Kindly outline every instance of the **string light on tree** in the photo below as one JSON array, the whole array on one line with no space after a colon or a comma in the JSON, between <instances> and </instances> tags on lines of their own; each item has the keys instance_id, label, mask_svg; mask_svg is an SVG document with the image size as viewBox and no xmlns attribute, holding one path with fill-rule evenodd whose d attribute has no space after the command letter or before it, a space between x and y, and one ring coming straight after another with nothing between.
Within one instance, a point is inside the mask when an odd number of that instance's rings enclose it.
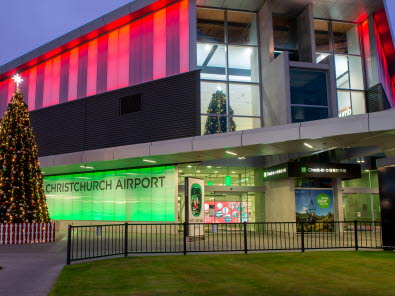
<instances>
[{"instance_id":1,"label":"string light on tree","mask_svg":"<svg viewBox=\"0 0 395 296\"><path fill-rule=\"evenodd\" d=\"M18 86L23 80L18 74L12 77L17 87L4 115L0 122L0 223L14 223L49 222L49 217L43 185L43 177L39 165L37 148L30 122L30 118L27 105L24 101L23 95Z\"/></svg>"}]
</instances>

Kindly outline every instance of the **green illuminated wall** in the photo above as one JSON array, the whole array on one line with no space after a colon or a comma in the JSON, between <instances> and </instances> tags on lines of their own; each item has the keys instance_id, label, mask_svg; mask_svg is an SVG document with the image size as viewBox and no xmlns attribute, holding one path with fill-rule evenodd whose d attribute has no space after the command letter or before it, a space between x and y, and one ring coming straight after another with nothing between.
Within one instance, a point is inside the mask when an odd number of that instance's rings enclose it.
<instances>
[{"instance_id":1,"label":"green illuminated wall","mask_svg":"<svg viewBox=\"0 0 395 296\"><path fill-rule=\"evenodd\" d=\"M146 221L173 222L177 219L175 214L177 193L175 166L121 170L52 176L44 177L44 187L47 198L47 203L51 219L56 220L91 220L114 221Z\"/></svg>"}]
</instances>

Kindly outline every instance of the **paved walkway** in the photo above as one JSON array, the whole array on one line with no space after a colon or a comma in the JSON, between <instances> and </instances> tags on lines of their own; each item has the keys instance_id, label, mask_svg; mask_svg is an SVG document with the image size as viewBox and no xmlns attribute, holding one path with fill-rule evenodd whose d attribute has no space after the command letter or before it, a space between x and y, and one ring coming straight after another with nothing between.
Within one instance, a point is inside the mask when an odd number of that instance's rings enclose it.
<instances>
[{"instance_id":1,"label":"paved walkway","mask_svg":"<svg viewBox=\"0 0 395 296\"><path fill-rule=\"evenodd\" d=\"M4 268L0 270L0 295L15 296L23 295L36 296L47 296L60 272L65 264L66 254L66 240L62 240L54 243L31 244L19 245L0 245L0 266Z\"/></svg>"}]
</instances>

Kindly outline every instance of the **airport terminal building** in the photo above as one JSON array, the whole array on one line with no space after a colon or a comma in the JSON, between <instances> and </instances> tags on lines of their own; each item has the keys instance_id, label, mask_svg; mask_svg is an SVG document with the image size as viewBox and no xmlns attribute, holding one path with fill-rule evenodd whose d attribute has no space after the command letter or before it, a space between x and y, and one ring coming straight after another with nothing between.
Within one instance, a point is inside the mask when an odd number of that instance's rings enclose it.
<instances>
[{"instance_id":1,"label":"airport terminal building","mask_svg":"<svg viewBox=\"0 0 395 296\"><path fill-rule=\"evenodd\" d=\"M184 218L184 177L203 178L205 193L205 221L213 223L248 222L290 222L315 216L323 219L376 221L395 219L395 104L395 49L385 5L381 0L353 0L330 2L303 0L292 1L284 0L136 0L0 67L0 113L4 112L15 88L11 76L19 72L24 80L21 89L31 112L31 119L39 150L41 166L45 176L45 190L51 218L65 223L85 224L89 221L182 222Z\"/></svg>"}]
</instances>

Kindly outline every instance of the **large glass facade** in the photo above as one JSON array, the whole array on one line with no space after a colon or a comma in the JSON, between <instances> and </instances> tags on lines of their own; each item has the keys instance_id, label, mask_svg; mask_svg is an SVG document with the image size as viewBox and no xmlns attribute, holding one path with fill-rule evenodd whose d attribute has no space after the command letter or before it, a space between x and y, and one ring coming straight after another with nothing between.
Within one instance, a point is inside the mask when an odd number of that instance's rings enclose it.
<instances>
[{"instance_id":1,"label":"large glass facade","mask_svg":"<svg viewBox=\"0 0 395 296\"><path fill-rule=\"evenodd\" d=\"M352 23L340 22L321 20L315 20L315 37L317 53L317 62L321 61L329 55L334 55L335 59L336 79L338 94L338 116L340 117L366 113L366 106L365 102L363 70L359 36L359 25Z\"/></svg>"},{"instance_id":2,"label":"large glass facade","mask_svg":"<svg viewBox=\"0 0 395 296\"><path fill-rule=\"evenodd\" d=\"M197 65L201 70L201 110L202 134L211 134L257 128L261 127L258 48L256 14L236 11L202 8L197 8Z\"/></svg>"}]
</instances>

